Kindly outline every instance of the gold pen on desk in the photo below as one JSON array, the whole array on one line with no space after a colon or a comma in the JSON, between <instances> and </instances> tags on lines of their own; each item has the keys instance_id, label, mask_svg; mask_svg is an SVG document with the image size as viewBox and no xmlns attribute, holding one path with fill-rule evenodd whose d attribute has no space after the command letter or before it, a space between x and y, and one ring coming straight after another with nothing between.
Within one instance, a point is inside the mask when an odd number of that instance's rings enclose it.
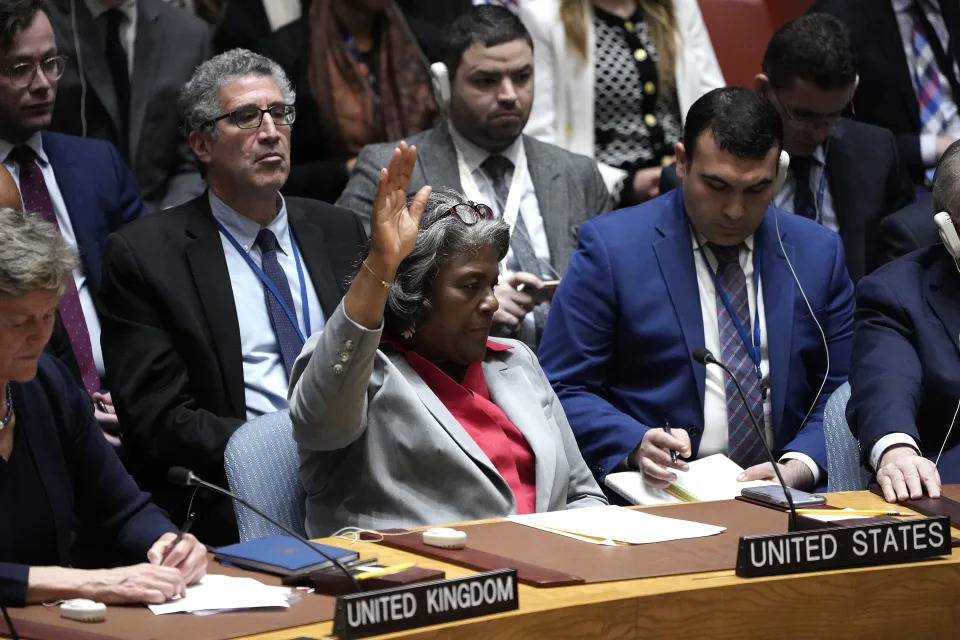
<instances>
[{"instance_id":1,"label":"gold pen on desk","mask_svg":"<svg viewBox=\"0 0 960 640\"><path fill-rule=\"evenodd\" d=\"M893 510L866 510L844 509L833 510L831 509L797 509L797 515L818 515L841 516L849 515L852 516L908 516L914 514L907 514Z\"/></svg>"},{"instance_id":2,"label":"gold pen on desk","mask_svg":"<svg viewBox=\"0 0 960 640\"><path fill-rule=\"evenodd\" d=\"M364 580L370 578L382 576L401 572L406 570L415 566L416 562L406 562L356 574L355 578L358 580Z\"/></svg>"}]
</instances>

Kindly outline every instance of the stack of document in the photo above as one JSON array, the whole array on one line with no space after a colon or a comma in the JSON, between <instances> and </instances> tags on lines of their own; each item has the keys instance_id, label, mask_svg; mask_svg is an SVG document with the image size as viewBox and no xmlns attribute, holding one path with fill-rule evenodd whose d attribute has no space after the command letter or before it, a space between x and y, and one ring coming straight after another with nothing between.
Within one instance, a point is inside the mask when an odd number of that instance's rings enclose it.
<instances>
[{"instance_id":1,"label":"stack of document","mask_svg":"<svg viewBox=\"0 0 960 640\"><path fill-rule=\"evenodd\" d=\"M741 490L745 488L772 485L778 483L766 481L752 481L740 482L736 479L744 469L723 454L716 454L689 463L689 471L674 471L678 478L664 490L651 487L645 483L642 472L634 471L611 473L605 478L605 484L633 504L649 505L733 499L741 495Z\"/></svg>"},{"instance_id":2,"label":"stack of document","mask_svg":"<svg viewBox=\"0 0 960 640\"><path fill-rule=\"evenodd\" d=\"M149 605L150 610L157 615L176 613L191 613L201 615L243 609L266 608L289 608L292 591L289 587L266 585L252 578L208 574L198 583L187 588L185 596L160 605Z\"/></svg>"},{"instance_id":3,"label":"stack of document","mask_svg":"<svg viewBox=\"0 0 960 640\"><path fill-rule=\"evenodd\" d=\"M561 511L507 516L509 521L591 543L611 546L641 544L710 536L725 531L724 527L658 516L616 506L600 506Z\"/></svg>"}]
</instances>

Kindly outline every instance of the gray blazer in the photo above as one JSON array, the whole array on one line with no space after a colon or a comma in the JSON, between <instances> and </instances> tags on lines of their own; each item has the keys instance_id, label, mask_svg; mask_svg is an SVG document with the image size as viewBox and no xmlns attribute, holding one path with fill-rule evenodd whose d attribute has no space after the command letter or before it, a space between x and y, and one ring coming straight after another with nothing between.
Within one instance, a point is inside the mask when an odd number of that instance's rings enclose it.
<instances>
[{"instance_id":1,"label":"gray blazer","mask_svg":"<svg viewBox=\"0 0 960 640\"><path fill-rule=\"evenodd\" d=\"M290 411L300 458L300 481L307 495L307 531L311 537L323 537L344 526L378 529L416 526L504 516L517 512L513 493L484 453L398 351L378 351L382 330L365 330L346 317L342 302L322 332L309 338L291 374ZM560 403L531 351L519 341L501 340L514 348L500 352L489 351L482 365L491 398L523 434L536 458L536 506L538 512L607 504L603 494L583 460Z\"/></svg>"},{"instance_id":2,"label":"gray blazer","mask_svg":"<svg viewBox=\"0 0 960 640\"><path fill-rule=\"evenodd\" d=\"M594 160L523 135L529 171L537 198L551 256L551 266L561 274L565 272L570 256L575 249L580 225L594 215L609 211L614 204ZM408 143L417 147L418 159L409 186L409 196L425 185L461 189L456 152L446 121L444 122L433 128L406 139ZM371 208L381 168L386 167L397 142L368 145L359 154L354 172L336 204L353 211L360 216L368 233Z\"/></svg>"},{"instance_id":3,"label":"gray blazer","mask_svg":"<svg viewBox=\"0 0 960 640\"><path fill-rule=\"evenodd\" d=\"M205 189L196 161L180 129L180 118L176 104L178 92L197 66L211 57L211 37L209 28L203 21L163 0L137 0L137 15L131 85L129 141L129 165L135 176L144 201L151 210L179 205L198 197ZM59 51L71 58L60 82L50 130L75 135L84 135L84 124L81 119L82 71L86 85L86 135L118 143L120 123L116 94L104 52L105 31L100 30L83 0L51 0L49 13ZM71 5L76 14L76 33L72 28Z\"/></svg>"}]
</instances>

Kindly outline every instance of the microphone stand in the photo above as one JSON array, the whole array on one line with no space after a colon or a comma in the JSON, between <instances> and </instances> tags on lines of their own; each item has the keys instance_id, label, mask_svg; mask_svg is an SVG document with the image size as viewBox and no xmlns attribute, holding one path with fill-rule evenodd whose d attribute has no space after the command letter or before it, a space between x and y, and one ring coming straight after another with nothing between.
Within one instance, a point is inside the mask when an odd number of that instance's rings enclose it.
<instances>
[{"instance_id":1,"label":"microphone stand","mask_svg":"<svg viewBox=\"0 0 960 640\"><path fill-rule=\"evenodd\" d=\"M20 636L19 636L7 609L7 608L1 596L0 599L0 611L1 611L9 632L13 640L20 640Z\"/></svg>"}]
</instances>

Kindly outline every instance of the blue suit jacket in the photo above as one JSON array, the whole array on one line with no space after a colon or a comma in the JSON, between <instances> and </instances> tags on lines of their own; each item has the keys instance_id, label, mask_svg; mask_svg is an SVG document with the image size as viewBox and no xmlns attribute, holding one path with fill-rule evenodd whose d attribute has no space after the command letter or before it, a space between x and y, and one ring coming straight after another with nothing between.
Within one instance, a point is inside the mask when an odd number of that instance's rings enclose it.
<instances>
[{"instance_id":1,"label":"blue suit jacket","mask_svg":"<svg viewBox=\"0 0 960 640\"><path fill-rule=\"evenodd\" d=\"M17 416L16 437L27 437L56 526L57 549L50 549L51 561L61 566L71 566L71 548L75 521L97 534L102 547L112 549L112 560L119 565L145 561L147 551L161 534L178 530L160 509L151 503L149 495L141 492L101 433L94 419L89 399L73 380L63 364L53 357L41 355L37 377L27 383L13 383L11 387ZM22 605L26 596L29 567L19 563L0 539L0 597L7 605Z\"/></svg>"},{"instance_id":2,"label":"blue suit jacket","mask_svg":"<svg viewBox=\"0 0 960 640\"><path fill-rule=\"evenodd\" d=\"M579 247L555 296L539 351L540 361L562 403L588 465L599 480L625 460L649 428L662 427L665 421L688 427L695 458L703 429L704 367L692 361L691 352L705 343L691 236L680 189L644 204L594 218L580 228ZM845 266L841 241L835 233L813 222L769 207L755 238L763 246L760 269L769 354L775 450L804 452L819 464L825 482L826 452L822 428L822 412L830 393L846 379L853 331L853 288ZM825 365L823 340L795 284L777 239L774 216L778 216L783 245L826 335L830 353L829 377L806 424L801 424L823 380Z\"/></svg>"},{"instance_id":3,"label":"blue suit jacket","mask_svg":"<svg viewBox=\"0 0 960 640\"><path fill-rule=\"evenodd\" d=\"M907 433L918 441L923 455L935 459L945 439L960 396L960 351L957 346L960 333L960 275L955 264L941 244L911 253L886 265L861 281L856 292L858 304L850 380L852 393L847 409L848 420L866 459L877 440L889 433ZM960 427L954 426L938 468L944 483L960 483Z\"/></svg>"},{"instance_id":4,"label":"blue suit jacket","mask_svg":"<svg viewBox=\"0 0 960 640\"><path fill-rule=\"evenodd\" d=\"M109 142L43 131L42 143L52 167L75 234L81 260L92 294L97 294L101 280L101 249L108 235L125 224L147 213L134 177L115 147Z\"/></svg>"}]
</instances>

